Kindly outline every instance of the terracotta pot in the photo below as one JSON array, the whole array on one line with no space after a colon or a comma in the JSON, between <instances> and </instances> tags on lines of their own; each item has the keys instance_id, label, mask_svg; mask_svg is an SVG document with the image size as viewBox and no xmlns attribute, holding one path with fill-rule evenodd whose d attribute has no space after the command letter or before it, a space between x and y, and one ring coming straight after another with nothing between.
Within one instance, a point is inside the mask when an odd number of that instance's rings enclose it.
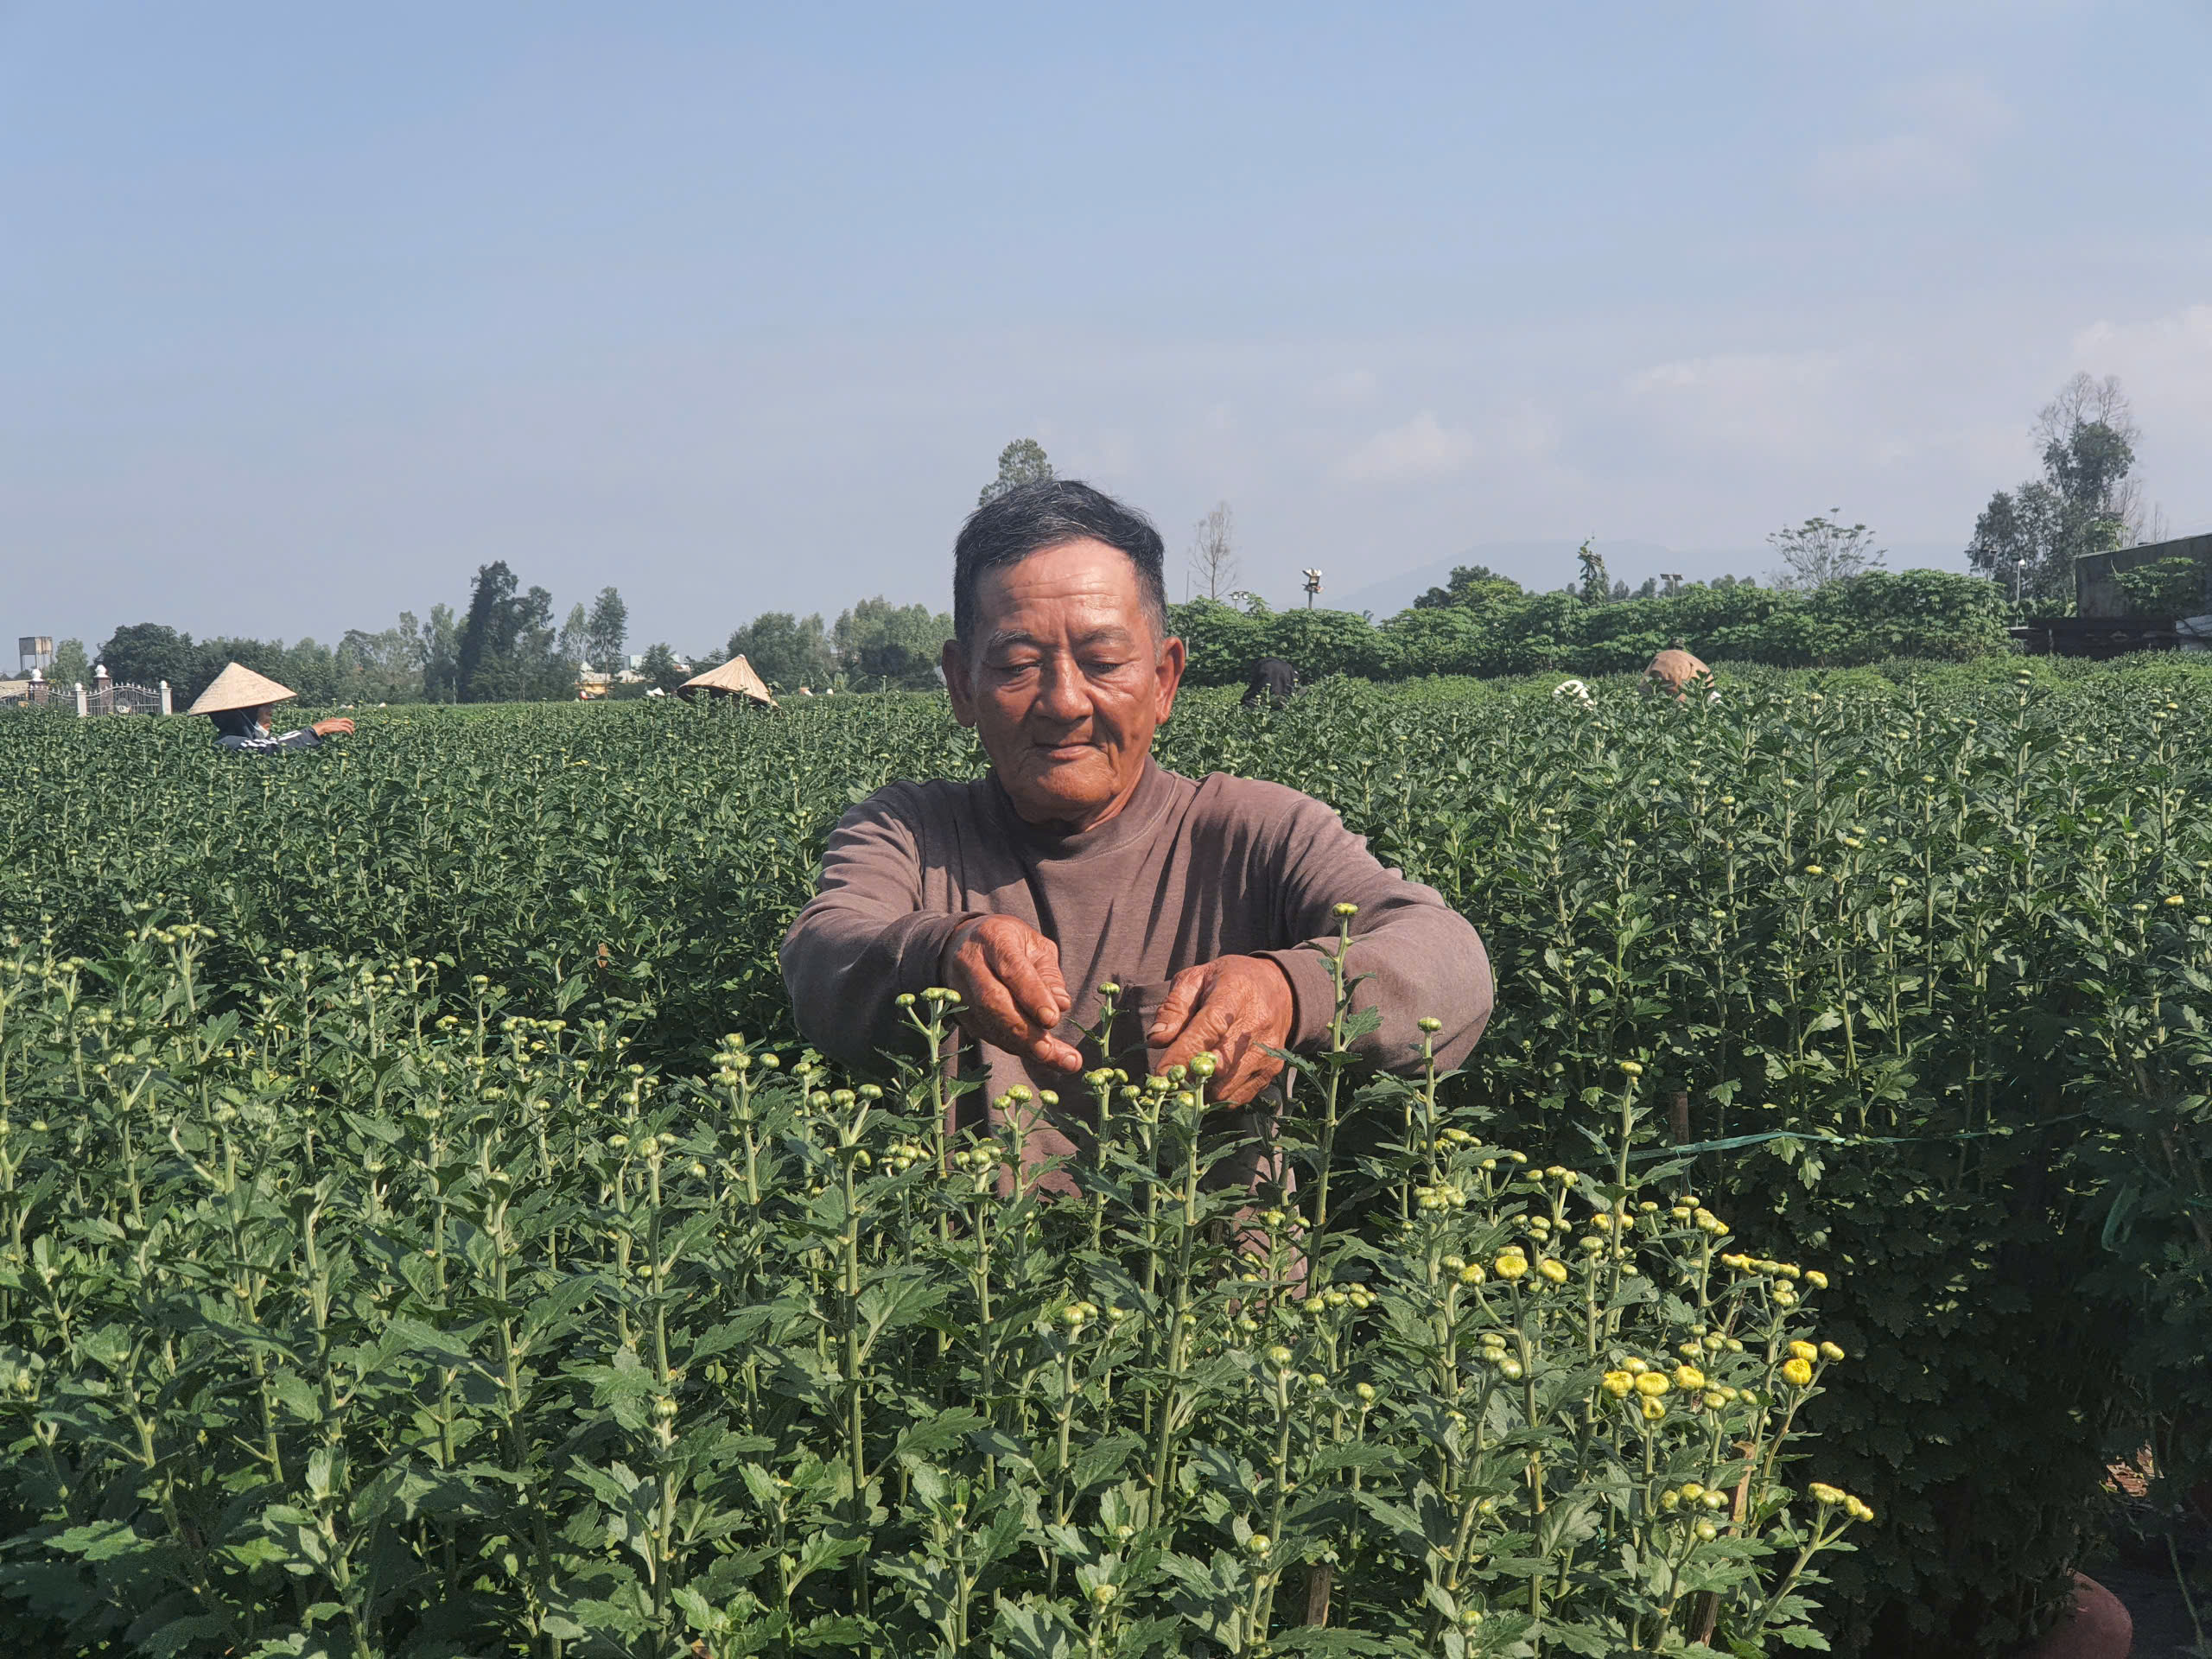
<instances>
[{"instance_id":1,"label":"terracotta pot","mask_svg":"<svg viewBox=\"0 0 2212 1659\"><path fill-rule=\"evenodd\" d=\"M2016 1651L2015 1659L2126 1659L2133 1647L2133 1624L2128 1611L2109 1590L2076 1572L2071 1612L2042 1638Z\"/></svg>"}]
</instances>

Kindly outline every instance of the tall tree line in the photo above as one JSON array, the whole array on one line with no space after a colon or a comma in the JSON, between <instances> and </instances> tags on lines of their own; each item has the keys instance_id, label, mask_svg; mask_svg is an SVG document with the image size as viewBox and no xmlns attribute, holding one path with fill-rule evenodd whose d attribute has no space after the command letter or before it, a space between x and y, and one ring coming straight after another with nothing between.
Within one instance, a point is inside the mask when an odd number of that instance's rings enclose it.
<instances>
[{"instance_id":1,"label":"tall tree line","mask_svg":"<svg viewBox=\"0 0 2212 1659\"><path fill-rule=\"evenodd\" d=\"M554 626L552 595L543 587L524 588L504 560L479 568L465 611L433 604L424 619L404 611L393 626L381 630L348 629L334 647L305 637L293 643L220 635L197 640L188 632L151 621L118 626L101 645L97 657L116 681L151 685L166 680L181 708L234 660L277 680L311 702L482 702L564 699L575 696L582 663L618 669L627 631L626 607L615 588L605 588L589 607L575 605L563 626ZM89 674L82 645L72 639L57 654L55 679L67 682Z\"/></svg>"},{"instance_id":2,"label":"tall tree line","mask_svg":"<svg viewBox=\"0 0 2212 1659\"><path fill-rule=\"evenodd\" d=\"M952 637L951 617L919 603L899 607L880 595L860 601L827 626L818 613L801 618L791 613L770 612L757 616L731 634L725 647L727 656L744 655L758 674L779 693L844 688L855 690L934 690L941 683L937 667L944 644Z\"/></svg>"}]
</instances>

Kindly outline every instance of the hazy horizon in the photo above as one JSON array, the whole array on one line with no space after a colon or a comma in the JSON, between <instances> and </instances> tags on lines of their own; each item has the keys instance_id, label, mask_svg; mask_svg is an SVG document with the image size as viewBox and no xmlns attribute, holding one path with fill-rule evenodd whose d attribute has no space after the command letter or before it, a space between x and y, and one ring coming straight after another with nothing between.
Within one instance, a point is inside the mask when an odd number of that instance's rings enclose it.
<instances>
[{"instance_id":1,"label":"hazy horizon","mask_svg":"<svg viewBox=\"0 0 2212 1659\"><path fill-rule=\"evenodd\" d=\"M2212 523L2212 13L2190 3L1876 3L1832 10L1745 0L1677 17L1630 6L1119 10L1111 21L1009 8L753 14L699 5L613 13L505 3L335 14L265 6L0 8L0 632L100 639L123 622L323 641L465 598L476 566L498 558L567 607L612 582L630 604L632 643L702 649L760 610L835 613L868 594L944 606L950 537L1008 439L1036 436L1060 470L1120 493L1158 519L1177 556L1216 499L1236 508L1247 586L1287 605L1306 564L1330 571L1326 603L1491 544L1617 542L1756 553L1770 531L1834 508L1895 548L1961 548L1987 495L2034 473L2033 413L2076 369L2121 376L2144 431L2139 474L2177 535Z\"/></svg>"}]
</instances>

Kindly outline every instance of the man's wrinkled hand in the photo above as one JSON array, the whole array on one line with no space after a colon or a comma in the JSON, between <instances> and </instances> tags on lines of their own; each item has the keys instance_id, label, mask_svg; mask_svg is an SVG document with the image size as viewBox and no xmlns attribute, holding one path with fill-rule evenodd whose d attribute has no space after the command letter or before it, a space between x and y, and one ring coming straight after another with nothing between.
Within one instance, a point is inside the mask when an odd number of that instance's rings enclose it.
<instances>
[{"instance_id":1,"label":"man's wrinkled hand","mask_svg":"<svg viewBox=\"0 0 2212 1659\"><path fill-rule=\"evenodd\" d=\"M966 921L949 938L941 959L943 983L962 997L958 1022L972 1036L1002 1050L1068 1072L1081 1069L1082 1057L1077 1049L1052 1034L1073 1006L1061 974L1057 947L1034 929L1012 917L992 916Z\"/></svg>"},{"instance_id":2,"label":"man's wrinkled hand","mask_svg":"<svg viewBox=\"0 0 2212 1659\"><path fill-rule=\"evenodd\" d=\"M319 737L353 734L355 723L349 718L340 716L328 718L315 722L310 729Z\"/></svg>"},{"instance_id":3,"label":"man's wrinkled hand","mask_svg":"<svg viewBox=\"0 0 2212 1659\"><path fill-rule=\"evenodd\" d=\"M1211 1051L1219 1063L1210 1086L1209 1097L1221 1104L1243 1104L1259 1093L1282 1070L1282 1062L1266 1051L1287 1046L1294 1016L1294 1001L1288 978L1273 961L1260 957L1230 956L1184 971L1175 976L1147 1035L1151 1046L1166 1048L1160 1066L1186 1063L1197 1052Z\"/></svg>"}]
</instances>

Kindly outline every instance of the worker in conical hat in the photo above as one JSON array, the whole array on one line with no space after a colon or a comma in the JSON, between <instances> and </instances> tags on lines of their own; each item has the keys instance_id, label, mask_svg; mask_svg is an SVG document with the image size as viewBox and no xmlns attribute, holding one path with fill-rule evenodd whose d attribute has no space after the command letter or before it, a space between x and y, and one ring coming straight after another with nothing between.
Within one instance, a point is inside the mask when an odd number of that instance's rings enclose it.
<instances>
[{"instance_id":1,"label":"worker in conical hat","mask_svg":"<svg viewBox=\"0 0 2212 1659\"><path fill-rule=\"evenodd\" d=\"M216 728L218 746L228 751L259 753L316 747L327 738L351 734L355 728L352 720L337 716L315 722L310 727L276 734L271 730L273 705L294 698L296 693L232 660L186 711L189 714L210 715Z\"/></svg>"}]
</instances>

